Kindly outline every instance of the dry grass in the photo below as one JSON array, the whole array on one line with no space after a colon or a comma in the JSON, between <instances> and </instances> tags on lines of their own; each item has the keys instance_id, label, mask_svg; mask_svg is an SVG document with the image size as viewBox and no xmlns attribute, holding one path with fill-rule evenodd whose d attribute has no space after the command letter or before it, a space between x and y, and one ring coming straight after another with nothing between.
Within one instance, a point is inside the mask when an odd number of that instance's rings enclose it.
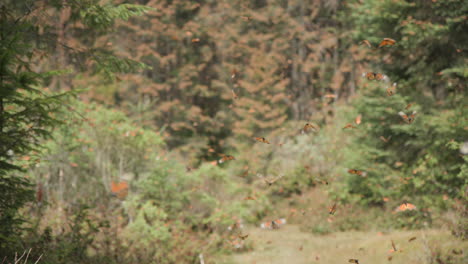
<instances>
[{"instance_id":1,"label":"dry grass","mask_svg":"<svg viewBox=\"0 0 468 264\"><path fill-rule=\"evenodd\" d=\"M436 230L412 231L400 231L384 234L377 232L342 232L321 236L301 232L297 226L289 225L279 230L267 231L256 228L248 229L249 237L254 243L254 250L249 252L233 254L219 259L216 263L244 263L261 264L288 263L292 264L313 263L325 263L330 264L347 263L349 258L359 259L360 263L407 263L415 264L438 263L463 263L468 249L468 241L463 242L455 239L448 231ZM452 256L451 262L439 262L435 260L437 251L444 256ZM391 239L395 241L396 247L402 252L390 253L391 245ZM452 254L453 249L463 250L463 255L456 255ZM418 239L408 243L409 238L414 236ZM391 254L393 258L391 262L387 259Z\"/></svg>"}]
</instances>

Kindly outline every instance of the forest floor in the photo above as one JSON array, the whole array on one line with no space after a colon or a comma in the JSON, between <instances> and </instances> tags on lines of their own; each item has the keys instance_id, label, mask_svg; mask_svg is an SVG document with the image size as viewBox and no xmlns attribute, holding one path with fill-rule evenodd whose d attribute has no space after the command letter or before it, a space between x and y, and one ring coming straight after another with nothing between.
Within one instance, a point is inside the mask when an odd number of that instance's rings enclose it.
<instances>
[{"instance_id":1,"label":"forest floor","mask_svg":"<svg viewBox=\"0 0 468 264\"><path fill-rule=\"evenodd\" d=\"M410 231L395 231L390 233L372 232L339 232L326 235L318 235L301 231L297 225L286 225L278 230L263 230L255 227L244 232L250 235L247 239L253 247L250 251L234 253L219 259L216 263L269 264L284 264L323 263L330 264L347 263L350 258L358 259L360 263L396 263L415 264L438 263L462 263L467 259L468 241L462 242L452 236L448 230L435 230L431 229ZM396 243L397 252L392 253L391 239ZM407 241L413 237L417 238L411 242ZM441 261L436 260L439 255ZM458 254L453 253L454 248ZM460 255L459 249L463 251ZM389 261L389 256L393 257Z\"/></svg>"}]
</instances>

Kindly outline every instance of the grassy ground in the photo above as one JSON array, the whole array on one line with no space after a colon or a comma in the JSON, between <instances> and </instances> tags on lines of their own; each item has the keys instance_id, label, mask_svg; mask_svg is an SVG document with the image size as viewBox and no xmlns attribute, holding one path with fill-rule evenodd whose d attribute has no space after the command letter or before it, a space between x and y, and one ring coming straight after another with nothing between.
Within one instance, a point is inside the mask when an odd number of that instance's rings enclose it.
<instances>
[{"instance_id":1,"label":"grassy ground","mask_svg":"<svg viewBox=\"0 0 468 264\"><path fill-rule=\"evenodd\" d=\"M468 241L463 242L455 239L448 231L436 230L412 231L396 231L391 233L369 232L340 232L321 236L303 232L295 225L287 225L279 230L264 230L257 228L253 228L244 232L249 234L248 240L253 244L253 250L246 252L240 252L220 258L216 263L279 264L325 263L329 264L342 263L348 263L348 259L352 258L359 259L359 263L396 263L415 264L438 263L442 264L457 263L468 263L467 253L468 249ZM398 251L394 253L390 252L392 239L395 243ZM457 255L452 252L452 249L464 251ZM417 237L413 242L407 242L410 237ZM388 260L388 256L392 256L392 261Z\"/></svg>"}]
</instances>

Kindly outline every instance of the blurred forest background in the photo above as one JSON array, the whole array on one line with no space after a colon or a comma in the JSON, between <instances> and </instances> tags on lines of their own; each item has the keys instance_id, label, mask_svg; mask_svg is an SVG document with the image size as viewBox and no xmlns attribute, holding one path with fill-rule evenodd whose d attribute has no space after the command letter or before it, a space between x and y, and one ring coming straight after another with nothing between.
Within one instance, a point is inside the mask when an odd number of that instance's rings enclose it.
<instances>
[{"instance_id":1,"label":"blurred forest background","mask_svg":"<svg viewBox=\"0 0 468 264\"><path fill-rule=\"evenodd\" d=\"M354 231L446 230L452 234L445 239L466 247L455 249L426 244L422 263L468 263L466 241L468 234L468 111L467 107L468 51L468 2L462 0L174 0L4 0L0 5L0 257L8 263L30 251L21 261L45 263L200 263L199 255L203 254L205 263L220 263L223 256L254 251L259 244L250 236L240 250L233 247L228 226L239 223L258 229L262 221L284 217L301 232L315 236ZM359 43L365 39L376 45L384 38L396 39L396 45L375 49ZM365 71L385 74L389 80L371 81L361 76ZM417 206L417 210L395 213L394 209L405 201ZM417 111L414 121L408 124L397 114L401 111L408 113ZM284 177L269 187L257 175ZM300 133L306 122L319 127L308 133ZM233 155L236 159L220 163L221 154ZM388 97L386 90L397 82L396 93ZM336 215L330 217L327 209L337 203ZM252 137L265 137L271 144L256 142ZM348 174L349 169L364 170L364 175ZM345 263L350 256L345 256L335 263ZM342 129L350 123L356 128Z\"/></svg>"}]
</instances>

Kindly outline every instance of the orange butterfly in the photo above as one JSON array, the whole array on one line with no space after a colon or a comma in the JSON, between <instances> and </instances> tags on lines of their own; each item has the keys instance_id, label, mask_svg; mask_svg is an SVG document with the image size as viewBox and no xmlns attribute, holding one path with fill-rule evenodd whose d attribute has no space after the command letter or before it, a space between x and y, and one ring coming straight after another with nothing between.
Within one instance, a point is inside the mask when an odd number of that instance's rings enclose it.
<instances>
[{"instance_id":1,"label":"orange butterfly","mask_svg":"<svg viewBox=\"0 0 468 264\"><path fill-rule=\"evenodd\" d=\"M350 169L349 168L348 173L353 174L355 174L361 176L366 176L367 174L366 172L359 170L354 169Z\"/></svg>"},{"instance_id":2,"label":"orange butterfly","mask_svg":"<svg viewBox=\"0 0 468 264\"><path fill-rule=\"evenodd\" d=\"M389 78L385 75L380 73L369 72L365 72L361 75L364 77L368 79L369 80L375 80L377 81L386 80Z\"/></svg>"},{"instance_id":3,"label":"orange butterfly","mask_svg":"<svg viewBox=\"0 0 468 264\"><path fill-rule=\"evenodd\" d=\"M231 73L231 79L235 79L238 73L239 72L235 69L233 69Z\"/></svg>"},{"instance_id":4,"label":"orange butterfly","mask_svg":"<svg viewBox=\"0 0 468 264\"><path fill-rule=\"evenodd\" d=\"M257 141L268 144L270 144L270 142L263 137L255 137L254 139Z\"/></svg>"},{"instance_id":5,"label":"orange butterfly","mask_svg":"<svg viewBox=\"0 0 468 264\"><path fill-rule=\"evenodd\" d=\"M243 199L245 200L256 200L258 199L253 196L248 196Z\"/></svg>"},{"instance_id":6,"label":"orange butterfly","mask_svg":"<svg viewBox=\"0 0 468 264\"><path fill-rule=\"evenodd\" d=\"M239 99L238 98L238 95L235 93L233 89L230 91L232 91L232 95L235 100Z\"/></svg>"},{"instance_id":7,"label":"orange butterfly","mask_svg":"<svg viewBox=\"0 0 468 264\"><path fill-rule=\"evenodd\" d=\"M396 212L400 212L408 210L417 210L416 206L412 204L408 203L406 203L406 202L402 204L395 209Z\"/></svg>"},{"instance_id":8,"label":"orange butterfly","mask_svg":"<svg viewBox=\"0 0 468 264\"><path fill-rule=\"evenodd\" d=\"M287 224L286 223L286 219L282 218L276 220L263 223L259 226L263 229L279 229L281 225Z\"/></svg>"},{"instance_id":9,"label":"orange butterfly","mask_svg":"<svg viewBox=\"0 0 468 264\"><path fill-rule=\"evenodd\" d=\"M247 239L249 235L248 234L244 235L240 234L237 236L242 240L243 240Z\"/></svg>"},{"instance_id":10,"label":"orange butterfly","mask_svg":"<svg viewBox=\"0 0 468 264\"><path fill-rule=\"evenodd\" d=\"M303 128L301 132L302 134L306 133L310 130L314 131L318 131L319 129L319 127L315 125L310 123L306 123Z\"/></svg>"},{"instance_id":11,"label":"orange butterfly","mask_svg":"<svg viewBox=\"0 0 468 264\"><path fill-rule=\"evenodd\" d=\"M392 46L396 44L396 41L394 39L388 38L384 38L380 43L378 46L378 48L379 48L386 46Z\"/></svg>"},{"instance_id":12,"label":"orange butterfly","mask_svg":"<svg viewBox=\"0 0 468 264\"><path fill-rule=\"evenodd\" d=\"M221 158L222 157L219 161L219 163L223 163L223 162L231 160L235 160L235 157L231 155L220 154Z\"/></svg>"},{"instance_id":13,"label":"orange butterfly","mask_svg":"<svg viewBox=\"0 0 468 264\"><path fill-rule=\"evenodd\" d=\"M124 199L128 194L128 183L126 182L121 182L115 183L117 182L111 182L111 192L113 196L116 196L120 199Z\"/></svg>"},{"instance_id":14,"label":"orange butterfly","mask_svg":"<svg viewBox=\"0 0 468 264\"><path fill-rule=\"evenodd\" d=\"M200 42L200 39L198 38L194 38L191 40L193 44L194 43Z\"/></svg>"},{"instance_id":15,"label":"orange butterfly","mask_svg":"<svg viewBox=\"0 0 468 264\"><path fill-rule=\"evenodd\" d=\"M351 263L359 264L359 263L358 259L349 259L348 262Z\"/></svg>"},{"instance_id":16,"label":"orange butterfly","mask_svg":"<svg viewBox=\"0 0 468 264\"><path fill-rule=\"evenodd\" d=\"M336 211L337 205L335 202L332 207L329 208L329 213L330 215L334 215Z\"/></svg>"},{"instance_id":17,"label":"orange butterfly","mask_svg":"<svg viewBox=\"0 0 468 264\"><path fill-rule=\"evenodd\" d=\"M373 48L372 47L371 43L367 40L363 40L359 43L362 44L364 44L368 46L369 48Z\"/></svg>"},{"instance_id":18,"label":"orange butterfly","mask_svg":"<svg viewBox=\"0 0 468 264\"><path fill-rule=\"evenodd\" d=\"M349 123L345 125L342 129L353 128L351 129L357 128L355 126Z\"/></svg>"},{"instance_id":19,"label":"orange butterfly","mask_svg":"<svg viewBox=\"0 0 468 264\"><path fill-rule=\"evenodd\" d=\"M391 96L395 94L396 92L397 83L392 83L394 84L390 87L388 87L386 91L388 96Z\"/></svg>"},{"instance_id":20,"label":"orange butterfly","mask_svg":"<svg viewBox=\"0 0 468 264\"><path fill-rule=\"evenodd\" d=\"M355 118L355 122L357 125L361 124L362 119L362 115L360 114Z\"/></svg>"},{"instance_id":21,"label":"orange butterfly","mask_svg":"<svg viewBox=\"0 0 468 264\"><path fill-rule=\"evenodd\" d=\"M411 124L413 122L414 122L415 117L417 113L416 111L413 111L411 115L408 116L408 115L401 111L398 114L401 116L406 123Z\"/></svg>"},{"instance_id":22,"label":"orange butterfly","mask_svg":"<svg viewBox=\"0 0 468 264\"><path fill-rule=\"evenodd\" d=\"M397 250L395 244L393 240L391 240L392 249L390 249L390 253L396 252Z\"/></svg>"},{"instance_id":23,"label":"orange butterfly","mask_svg":"<svg viewBox=\"0 0 468 264\"><path fill-rule=\"evenodd\" d=\"M410 103L405 107L405 110L411 109L410 108L412 105L412 103Z\"/></svg>"},{"instance_id":24,"label":"orange butterfly","mask_svg":"<svg viewBox=\"0 0 468 264\"><path fill-rule=\"evenodd\" d=\"M243 247L244 245L243 241L241 240L232 240L234 241L227 240L228 243L236 249L239 249Z\"/></svg>"},{"instance_id":25,"label":"orange butterfly","mask_svg":"<svg viewBox=\"0 0 468 264\"><path fill-rule=\"evenodd\" d=\"M417 239L416 237L412 237L407 241L410 242L411 242Z\"/></svg>"},{"instance_id":26,"label":"orange butterfly","mask_svg":"<svg viewBox=\"0 0 468 264\"><path fill-rule=\"evenodd\" d=\"M272 179L268 179L262 175L261 174L257 174L257 177L261 178L268 186L270 186L277 181L283 177L285 176L283 175L281 175L277 177Z\"/></svg>"},{"instance_id":27,"label":"orange butterfly","mask_svg":"<svg viewBox=\"0 0 468 264\"><path fill-rule=\"evenodd\" d=\"M243 229L244 227L241 220L239 218L235 223L227 227L229 228L226 228L230 231L239 230L239 229Z\"/></svg>"},{"instance_id":28,"label":"orange butterfly","mask_svg":"<svg viewBox=\"0 0 468 264\"><path fill-rule=\"evenodd\" d=\"M390 136L386 138L382 136L380 136L380 139L386 143L388 143L390 141L391 137L392 136Z\"/></svg>"}]
</instances>

